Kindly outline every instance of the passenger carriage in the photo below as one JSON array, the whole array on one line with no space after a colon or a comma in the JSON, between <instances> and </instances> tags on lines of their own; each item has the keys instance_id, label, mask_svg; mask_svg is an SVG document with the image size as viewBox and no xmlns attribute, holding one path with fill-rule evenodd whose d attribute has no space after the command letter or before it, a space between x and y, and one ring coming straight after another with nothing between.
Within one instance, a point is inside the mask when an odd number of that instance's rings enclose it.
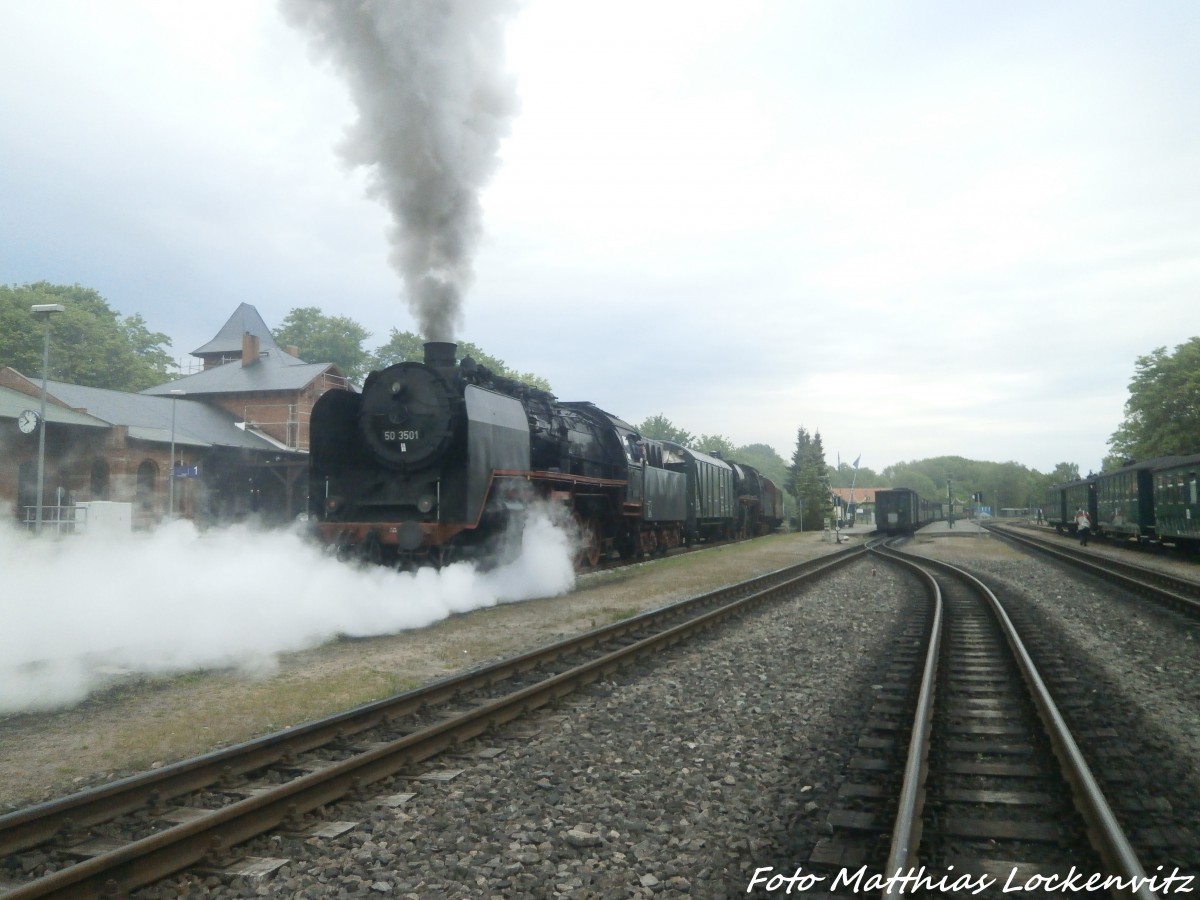
<instances>
[{"instance_id":1,"label":"passenger carriage","mask_svg":"<svg viewBox=\"0 0 1200 900\"><path fill-rule=\"evenodd\" d=\"M1197 478L1200 467L1200 454L1182 457L1174 457L1156 462L1151 471L1151 490L1156 519L1156 530L1159 540L1195 551L1200 549L1200 501Z\"/></svg>"},{"instance_id":2,"label":"passenger carriage","mask_svg":"<svg viewBox=\"0 0 1200 900\"><path fill-rule=\"evenodd\" d=\"M1155 514L1152 481L1152 470L1155 461L1128 464L1111 472L1102 473L1094 478L1095 510L1089 510L1095 533L1119 540L1126 540L1138 543L1153 541L1155 537ZM1075 514L1073 506L1069 514Z\"/></svg>"}]
</instances>

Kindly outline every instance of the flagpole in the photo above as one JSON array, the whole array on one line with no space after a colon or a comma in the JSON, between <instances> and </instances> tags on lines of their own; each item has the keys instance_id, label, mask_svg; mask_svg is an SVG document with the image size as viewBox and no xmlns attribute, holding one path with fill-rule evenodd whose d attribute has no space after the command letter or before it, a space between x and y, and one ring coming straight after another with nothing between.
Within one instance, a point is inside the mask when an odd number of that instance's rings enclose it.
<instances>
[{"instance_id":1,"label":"flagpole","mask_svg":"<svg viewBox=\"0 0 1200 900\"><path fill-rule=\"evenodd\" d=\"M853 522L856 518L853 497L853 493L856 482L857 472L861 456L861 452L854 462L854 471L852 477L852 482L849 493L848 506L851 512L851 521Z\"/></svg>"}]
</instances>

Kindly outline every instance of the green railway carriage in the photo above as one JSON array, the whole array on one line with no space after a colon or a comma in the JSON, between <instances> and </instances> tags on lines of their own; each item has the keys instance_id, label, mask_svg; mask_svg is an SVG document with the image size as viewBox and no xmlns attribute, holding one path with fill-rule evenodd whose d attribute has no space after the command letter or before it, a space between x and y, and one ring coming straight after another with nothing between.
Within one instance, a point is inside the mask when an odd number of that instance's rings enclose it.
<instances>
[{"instance_id":1,"label":"green railway carriage","mask_svg":"<svg viewBox=\"0 0 1200 900\"><path fill-rule=\"evenodd\" d=\"M1200 454L1189 456L1158 460L1152 471L1152 496L1157 520L1156 527L1159 540L1200 550L1200 498L1197 479L1200 472Z\"/></svg>"},{"instance_id":2,"label":"green railway carriage","mask_svg":"<svg viewBox=\"0 0 1200 900\"><path fill-rule=\"evenodd\" d=\"M1080 507L1089 513L1095 534L1119 541L1172 544L1200 551L1200 454L1186 456L1167 456L1128 464L1118 469L1073 482L1050 486L1044 507L1047 522L1062 532L1075 533L1074 515Z\"/></svg>"},{"instance_id":3,"label":"green railway carriage","mask_svg":"<svg viewBox=\"0 0 1200 900\"><path fill-rule=\"evenodd\" d=\"M1103 473L1095 478L1095 510L1093 526L1097 534L1120 540L1130 540L1140 543L1155 540L1155 512L1152 485L1152 469L1159 460L1128 464L1111 472Z\"/></svg>"},{"instance_id":4,"label":"green railway carriage","mask_svg":"<svg viewBox=\"0 0 1200 900\"><path fill-rule=\"evenodd\" d=\"M1063 520L1060 524L1055 522L1058 532L1076 533L1075 516L1077 509L1086 510L1090 521L1094 526L1097 521L1097 486L1095 477L1059 485L1062 497L1060 502Z\"/></svg>"},{"instance_id":5,"label":"green railway carriage","mask_svg":"<svg viewBox=\"0 0 1200 900\"><path fill-rule=\"evenodd\" d=\"M875 496L877 529L887 534L910 534L932 522L943 518L943 507L941 503L920 498L915 491L905 488L877 490Z\"/></svg>"},{"instance_id":6,"label":"green railway carriage","mask_svg":"<svg viewBox=\"0 0 1200 900\"><path fill-rule=\"evenodd\" d=\"M670 441L663 441L664 466L668 470L684 473L687 477L687 493L685 539L689 544L701 540L715 540L733 538L737 506L733 468L728 462Z\"/></svg>"},{"instance_id":7,"label":"green railway carriage","mask_svg":"<svg viewBox=\"0 0 1200 900\"><path fill-rule=\"evenodd\" d=\"M1046 524L1054 526L1059 533L1065 532L1074 512L1073 508L1068 514L1065 496L1064 486L1060 484L1054 484L1048 488L1043 505L1043 513Z\"/></svg>"}]
</instances>

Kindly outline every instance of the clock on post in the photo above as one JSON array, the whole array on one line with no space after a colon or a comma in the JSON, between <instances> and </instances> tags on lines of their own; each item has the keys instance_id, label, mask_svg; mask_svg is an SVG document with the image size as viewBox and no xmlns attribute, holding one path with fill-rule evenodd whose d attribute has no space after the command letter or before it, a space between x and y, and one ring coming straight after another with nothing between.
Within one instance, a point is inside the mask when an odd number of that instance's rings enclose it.
<instances>
[{"instance_id":1,"label":"clock on post","mask_svg":"<svg viewBox=\"0 0 1200 900\"><path fill-rule=\"evenodd\" d=\"M20 413L17 421L20 431L25 434L31 434L37 429L42 418L37 411L27 409Z\"/></svg>"}]
</instances>

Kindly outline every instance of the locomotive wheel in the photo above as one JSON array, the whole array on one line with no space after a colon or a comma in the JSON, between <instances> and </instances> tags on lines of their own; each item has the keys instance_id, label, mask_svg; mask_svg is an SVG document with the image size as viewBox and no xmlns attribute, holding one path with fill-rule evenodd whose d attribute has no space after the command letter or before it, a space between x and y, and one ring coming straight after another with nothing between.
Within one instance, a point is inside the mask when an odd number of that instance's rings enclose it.
<instances>
[{"instance_id":1,"label":"locomotive wheel","mask_svg":"<svg viewBox=\"0 0 1200 900\"><path fill-rule=\"evenodd\" d=\"M372 531L367 536L359 550L360 559L365 562L372 565L382 565L383 550L382 545L376 532Z\"/></svg>"},{"instance_id":2,"label":"locomotive wheel","mask_svg":"<svg viewBox=\"0 0 1200 900\"><path fill-rule=\"evenodd\" d=\"M618 539L617 548L619 555L622 560L626 560L634 558L637 553L637 548L636 535L632 535L626 532Z\"/></svg>"},{"instance_id":3,"label":"locomotive wheel","mask_svg":"<svg viewBox=\"0 0 1200 900\"><path fill-rule=\"evenodd\" d=\"M641 549L642 553L648 555L653 554L657 547L658 543L656 535L653 531L648 531L641 532Z\"/></svg>"},{"instance_id":4,"label":"locomotive wheel","mask_svg":"<svg viewBox=\"0 0 1200 900\"><path fill-rule=\"evenodd\" d=\"M594 568L598 566L601 555L601 546L599 524L597 520L587 521L577 514L575 515L577 525L580 544L576 559L577 568Z\"/></svg>"},{"instance_id":5,"label":"locomotive wheel","mask_svg":"<svg viewBox=\"0 0 1200 900\"><path fill-rule=\"evenodd\" d=\"M664 529L661 533L659 551L661 555L665 556L669 550L680 546L680 541L679 532L677 528Z\"/></svg>"}]
</instances>

